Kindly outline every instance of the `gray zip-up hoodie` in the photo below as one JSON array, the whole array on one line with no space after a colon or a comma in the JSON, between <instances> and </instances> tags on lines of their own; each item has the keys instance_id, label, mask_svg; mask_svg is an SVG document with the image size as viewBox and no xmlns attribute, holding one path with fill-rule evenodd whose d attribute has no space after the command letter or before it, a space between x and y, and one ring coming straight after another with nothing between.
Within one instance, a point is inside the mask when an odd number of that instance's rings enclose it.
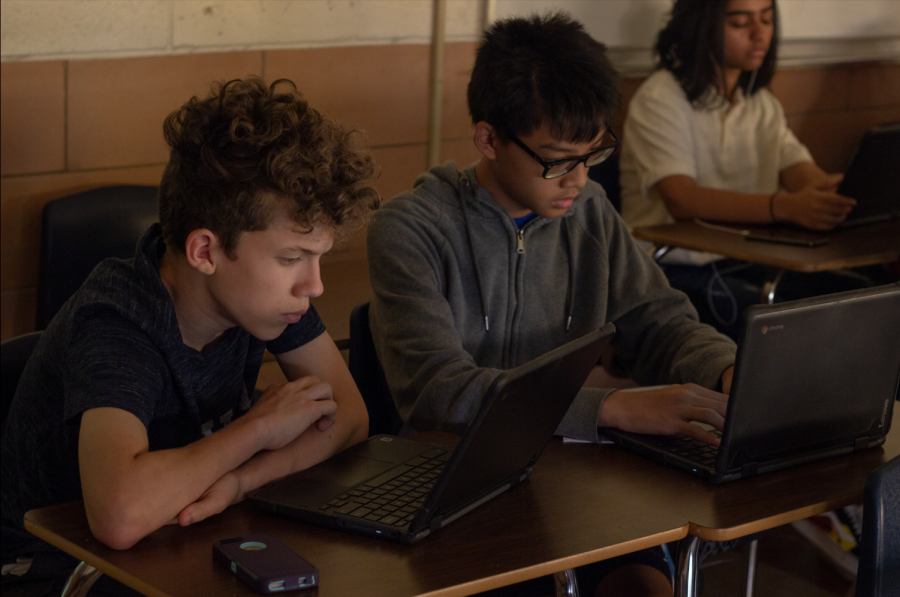
<instances>
[{"instance_id":1,"label":"gray zip-up hoodie","mask_svg":"<svg viewBox=\"0 0 900 597\"><path fill-rule=\"evenodd\" d=\"M664 274L634 241L600 186L590 180L565 215L552 220L537 216L518 230L512 217L477 182L473 165L460 172L452 161L419 176L412 190L401 194L377 210L368 231L369 270L374 293L369 314L375 346L406 430L443 430L461 434L477 411L483 393L497 375L613 321L618 330L612 344L631 376L642 385L692 382L715 389L724 370L734 362L735 344L711 327L698 323L696 312L685 295L670 288ZM598 442L597 421L603 400L612 390L583 388L556 433Z\"/></svg>"}]
</instances>

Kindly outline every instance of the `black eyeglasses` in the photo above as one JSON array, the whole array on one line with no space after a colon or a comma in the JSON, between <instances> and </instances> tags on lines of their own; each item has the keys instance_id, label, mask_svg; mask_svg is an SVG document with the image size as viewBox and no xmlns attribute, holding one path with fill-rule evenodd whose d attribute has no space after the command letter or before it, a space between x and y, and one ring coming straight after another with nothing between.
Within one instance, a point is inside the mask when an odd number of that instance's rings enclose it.
<instances>
[{"instance_id":1,"label":"black eyeglasses","mask_svg":"<svg viewBox=\"0 0 900 597\"><path fill-rule=\"evenodd\" d=\"M553 179L567 174L583 162L587 168L599 164L611 156L619 145L619 141L613 131L609 128L609 132L613 139L612 143L602 146L583 156L553 160L546 160L540 157L515 135L511 135L511 140L539 163L544 169L542 176L546 179Z\"/></svg>"}]
</instances>

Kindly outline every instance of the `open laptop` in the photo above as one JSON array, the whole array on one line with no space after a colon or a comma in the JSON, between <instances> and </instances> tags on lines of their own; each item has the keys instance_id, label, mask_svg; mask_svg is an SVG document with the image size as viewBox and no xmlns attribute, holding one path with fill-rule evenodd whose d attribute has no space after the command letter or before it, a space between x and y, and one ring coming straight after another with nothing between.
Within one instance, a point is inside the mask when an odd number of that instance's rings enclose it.
<instances>
[{"instance_id":1,"label":"open laptop","mask_svg":"<svg viewBox=\"0 0 900 597\"><path fill-rule=\"evenodd\" d=\"M868 130L863 137L851 164L837 190L839 194L856 199L857 204L840 227L845 227L881 221L900 217L900 169L897 162L900 157L900 122L877 126Z\"/></svg>"},{"instance_id":2,"label":"open laptop","mask_svg":"<svg viewBox=\"0 0 900 597\"><path fill-rule=\"evenodd\" d=\"M867 130L860 142L853 159L838 188L837 193L855 199L857 204L844 221L837 226L838 230L900 217L900 168L896 167L900 152L900 122L880 125ZM747 240L762 241L811 247L819 246L828 243L829 233L806 230L792 224L781 224L768 226L747 226L741 231Z\"/></svg>"},{"instance_id":3,"label":"open laptop","mask_svg":"<svg viewBox=\"0 0 900 597\"><path fill-rule=\"evenodd\" d=\"M525 479L615 333L614 325L609 323L594 332L551 351L526 364L500 374L487 389L478 412L454 451L393 436L378 435L316 466L263 487L249 496L252 502L267 511L321 525L407 543L418 541Z\"/></svg>"},{"instance_id":4,"label":"open laptop","mask_svg":"<svg viewBox=\"0 0 900 597\"><path fill-rule=\"evenodd\" d=\"M726 482L832 456L882 445L889 430L900 377L900 283L773 305L756 305L744 310L732 385L719 449L685 436L641 435L608 428L602 431L607 438L646 457L705 478L714 483Z\"/></svg>"}]
</instances>

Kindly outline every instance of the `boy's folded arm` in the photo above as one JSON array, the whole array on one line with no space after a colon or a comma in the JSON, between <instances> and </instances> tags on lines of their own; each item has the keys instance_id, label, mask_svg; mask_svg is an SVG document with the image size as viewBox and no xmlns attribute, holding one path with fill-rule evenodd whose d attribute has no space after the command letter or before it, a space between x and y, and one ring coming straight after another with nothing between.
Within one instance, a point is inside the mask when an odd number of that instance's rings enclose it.
<instances>
[{"instance_id":1,"label":"boy's folded arm","mask_svg":"<svg viewBox=\"0 0 900 597\"><path fill-rule=\"evenodd\" d=\"M196 501L186 506L178 516L178 523L184 526L200 521L223 510L230 505L243 500L246 494L273 480L308 468L349 447L365 440L368 434L368 415L365 404L335 344L326 332L314 340L290 352L275 356L288 379L292 381L312 376L327 381L333 389L333 398L337 406L337 416L331 425L312 425L288 445L277 450L259 452L250 459L218 480Z\"/></svg>"},{"instance_id":2,"label":"boy's folded arm","mask_svg":"<svg viewBox=\"0 0 900 597\"><path fill-rule=\"evenodd\" d=\"M332 455L365 440L368 436L368 410L344 360L330 335L325 332L313 340L289 352L276 355L276 359L287 379L292 381L309 376L314 376L329 384L332 389L332 397L338 408L338 414L333 424L326 429L312 427L299 438L301 451L297 455L300 459L291 472L304 469L323 460Z\"/></svg>"},{"instance_id":3,"label":"boy's folded arm","mask_svg":"<svg viewBox=\"0 0 900 597\"><path fill-rule=\"evenodd\" d=\"M298 397L296 392L283 391L219 431L181 448L150 451L146 428L136 416L124 410L106 407L85 411L82 416L79 438L79 467L86 512L92 532L100 541L116 549L125 549L178 516L184 507L196 501L225 474L233 470L261 450L281 448L295 439L297 435L324 416L332 416L336 410L326 383L305 389L306 398Z\"/></svg>"},{"instance_id":4,"label":"boy's folded arm","mask_svg":"<svg viewBox=\"0 0 900 597\"><path fill-rule=\"evenodd\" d=\"M334 401L337 405L337 413L332 425L312 425L289 444L282 449L260 453L240 467L235 472L240 482L240 493L238 500L245 494L273 480L310 467L345 449L365 440L368 435L368 413L363 399L331 337L326 332L314 340L289 352L275 356L287 378L292 381L310 376L314 376L328 383L332 388Z\"/></svg>"},{"instance_id":5,"label":"boy's folded arm","mask_svg":"<svg viewBox=\"0 0 900 597\"><path fill-rule=\"evenodd\" d=\"M126 549L176 516L183 506L195 500L224 473L236 467L259 449L261 442L249 425L239 419L221 431L182 448L150 452L146 428L133 414L117 408L97 408L85 412L82 417L79 438L79 467L87 516L92 532L98 540L116 549Z\"/></svg>"}]
</instances>

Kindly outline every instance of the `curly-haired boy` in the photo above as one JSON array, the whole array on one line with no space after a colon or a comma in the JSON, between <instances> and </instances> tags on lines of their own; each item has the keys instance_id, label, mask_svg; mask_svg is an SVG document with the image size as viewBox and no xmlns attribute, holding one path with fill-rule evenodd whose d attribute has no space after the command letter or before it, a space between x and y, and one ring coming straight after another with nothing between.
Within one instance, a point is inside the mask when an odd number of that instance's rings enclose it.
<instances>
[{"instance_id":1,"label":"curly-haired boy","mask_svg":"<svg viewBox=\"0 0 900 597\"><path fill-rule=\"evenodd\" d=\"M83 498L92 533L113 548L125 549L167 523L191 524L219 512L265 482L310 466L366 438L368 422L365 406L339 353L309 300L323 292L318 263L337 237L361 226L380 200L369 184L376 168L357 131L347 130L309 106L289 80L268 85L253 77L215 85L207 99L193 98L166 119L164 128L171 155L159 188L160 221L139 242L134 259L103 261L49 325L24 372L5 429L2 454L2 499L5 552L15 534L24 550L33 538L22 530L23 514L30 509ZM271 387L250 403L265 349L272 351L290 383Z\"/></svg>"}]
</instances>

